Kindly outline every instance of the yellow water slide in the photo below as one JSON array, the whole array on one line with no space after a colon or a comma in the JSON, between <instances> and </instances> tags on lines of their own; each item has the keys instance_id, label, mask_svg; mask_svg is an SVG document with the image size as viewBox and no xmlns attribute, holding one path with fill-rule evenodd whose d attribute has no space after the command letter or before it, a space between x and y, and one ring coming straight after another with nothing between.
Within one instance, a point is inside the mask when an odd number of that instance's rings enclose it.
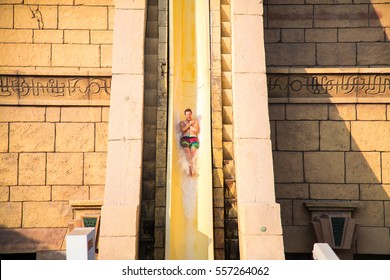
<instances>
[{"instance_id":1,"label":"yellow water slide","mask_svg":"<svg viewBox=\"0 0 390 280\"><path fill-rule=\"evenodd\" d=\"M213 248L212 169L211 160L210 71L209 16L209 0L169 0L169 102L167 176L167 204L166 227L166 259L214 259ZM179 143L180 135L179 122L184 119L184 111L187 107L193 110L193 116L199 123L200 127L199 138L200 146L195 158L195 168L197 176L188 176L188 164Z\"/></svg>"}]
</instances>

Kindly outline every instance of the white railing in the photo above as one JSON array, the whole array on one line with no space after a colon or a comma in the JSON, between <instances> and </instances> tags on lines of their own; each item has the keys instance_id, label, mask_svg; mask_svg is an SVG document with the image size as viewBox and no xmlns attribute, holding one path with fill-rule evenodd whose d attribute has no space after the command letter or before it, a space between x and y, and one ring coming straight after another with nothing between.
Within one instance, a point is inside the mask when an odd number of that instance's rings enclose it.
<instances>
[{"instance_id":1,"label":"white railing","mask_svg":"<svg viewBox=\"0 0 390 280\"><path fill-rule=\"evenodd\" d=\"M91 227L86 227L84 228L76 228L69 233L66 237L66 256L67 260L95 260L95 228Z\"/></svg>"},{"instance_id":2,"label":"white railing","mask_svg":"<svg viewBox=\"0 0 390 280\"><path fill-rule=\"evenodd\" d=\"M338 256L335 253L329 245L328 243L315 243L313 249L313 259L316 260L339 260Z\"/></svg>"}]
</instances>

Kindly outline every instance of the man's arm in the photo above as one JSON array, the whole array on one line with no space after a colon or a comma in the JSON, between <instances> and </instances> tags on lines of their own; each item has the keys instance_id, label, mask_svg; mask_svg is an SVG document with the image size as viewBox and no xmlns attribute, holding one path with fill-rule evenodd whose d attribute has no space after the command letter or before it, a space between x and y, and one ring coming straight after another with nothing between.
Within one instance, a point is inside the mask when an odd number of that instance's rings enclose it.
<instances>
[{"instance_id":1,"label":"man's arm","mask_svg":"<svg viewBox=\"0 0 390 280\"><path fill-rule=\"evenodd\" d=\"M199 125L197 121L193 121L193 125L190 126L190 128L193 132L198 133L199 131Z\"/></svg>"},{"instance_id":2,"label":"man's arm","mask_svg":"<svg viewBox=\"0 0 390 280\"><path fill-rule=\"evenodd\" d=\"M191 127L191 123L186 124L185 122L181 121L180 124L181 131L184 132L187 130Z\"/></svg>"}]
</instances>

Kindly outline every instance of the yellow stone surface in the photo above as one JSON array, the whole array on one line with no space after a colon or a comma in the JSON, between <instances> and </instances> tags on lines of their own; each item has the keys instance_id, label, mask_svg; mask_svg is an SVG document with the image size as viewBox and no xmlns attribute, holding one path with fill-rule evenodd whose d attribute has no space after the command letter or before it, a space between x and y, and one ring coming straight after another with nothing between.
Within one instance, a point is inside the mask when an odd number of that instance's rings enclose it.
<instances>
[{"instance_id":1,"label":"yellow stone surface","mask_svg":"<svg viewBox=\"0 0 390 280\"><path fill-rule=\"evenodd\" d=\"M0 228L14 228L21 227L22 219L22 203L16 202L0 202L0 215L1 219L0 224Z\"/></svg>"},{"instance_id":2,"label":"yellow stone surface","mask_svg":"<svg viewBox=\"0 0 390 280\"><path fill-rule=\"evenodd\" d=\"M20 66L24 67L29 66L51 66L51 54L50 45L46 44L17 44L11 43L9 44L0 44L0 50L1 48L0 57L0 66Z\"/></svg>"},{"instance_id":3,"label":"yellow stone surface","mask_svg":"<svg viewBox=\"0 0 390 280\"><path fill-rule=\"evenodd\" d=\"M47 153L47 185L82 185L83 169L83 153Z\"/></svg>"},{"instance_id":4,"label":"yellow stone surface","mask_svg":"<svg viewBox=\"0 0 390 280\"><path fill-rule=\"evenodd\" d=\"M0 185L17 185L17 178L18 158L18 154L16 153L0 153Z\"/></svg>"},{"instance_id":5,"label":"yellow stone surface","mask_svg":"<svg viewBox=\"0 0 390 280\"><path fill-rule=\"evenodd\" d=\"M61 111L60 107L47 107L46 110L46 122L59 122L60 120L60 115Z\"/></svg>"},{"instance_id":6,"label":"yellow stone surface","mask_svg":"<svg viewBox=\"0 0 390 280\"><path fill-rule=\"evenodd\" d=\"M56 126L56 152L87 152L94 151L94 123L57 123Z\"/></svg>"},{"instance_id":7,"label":"yellow stone surface","mask_svg":"<svg viewBox=\"0 0 390 280\"><path fill-rule=\"evenodd\" d=\"M310 184L310 199L336 199L355 200L359 199L359 188L358 184Z\"/></svg>"},{"instance_id":8,"label":"yellow stone surface","mask_svg":"<svg viewBox=\"0 0 390 280\"><path fill-rule=\"evenodd\" d=\"M40 6L20 5L14 5L14 28L17 29L21 28L26 29L57 29L57 6L48 6L44 5ZM33 18L33 13L37 15ZM36 11L38 6L38 12Z\"/></svg>"},{"instance_id":9,"label":"yellow stone surface","mask_svg":"<svg viewBox=\"0 0 390 280\"><path fill-rule=\"evenodd\" d=\"M49 201L51 198L51 187L49 186L14 186L10 187L10 200L13 201Z\"/></svg>"},{"instance_id":10,"label":"yellow stone surface","mask_svg":"<svg viewBox=\"0 0 390 280\"><path fill-rule=\"evenodd\" d=\"M108 141L108 124L106 123L96 123L95 140L95 151L100 152L105 151L103 152L107 151Z\"/></svg>"},{"instance_id":11,"label":"yellow stone surface","mask_svg":"<svg viewBox=\"0 0 390 280\"><path fill-rule=\"evenodd\" d=\"M108 25L107 18L107 8L103 7L97 7L75 6L60 6L58 18L59 22L59 29L97 29L107 29Z\"/></svg>"},{"instance_id":12,"label":"yellow stone surface","mask_svg":"<svg viewBox=\"0 0 390 280\"><path fill-rule=\"evenodd\" d=\"M60 44L64 42L64 34L63 30L34 30L34 43L60 43Z\"/></svg>"},{"instance_id":13,"label":"yellow stone surface","mask_svg":"<svg viewBox=\"0 0 390 280\"><path fill-rule=\"evenodd\" d=\"M53 186L52 189L52 201L79 200L88 200L89 198L89 190L88 186Z\"/></svg>"},{"instance_id":14,"label":"yellow stone surface","mask_svg":"<svg viewBox=\"0 0 390 280\"><path fill-rule=\"evenodd\" d=\"M5 29L0 29L0 42L9 43L32 43L32 37L33 39L32 33L33 35L32 30L23 30Z\"/></svg>"},{"instance_id":15,"label":"yellow stone surface","mask_svg":"<svg viewBox=\"0 0 390 280\"><path fill-rule=\"evenodd\" d=\"M390 122L382 121L363 121L359 122L352 122L351 125L352 146L352 150L359 151L390 151L390 141L388 141L390 134Z\"/></svg>"},{"instance_id":16,"label":"yellow stone surface","mask_svg":"<svg viewBox=\"0 0 390 280\"><path fill-rule=\"evenodd\" d=\"M386 104L357 104L357 120L386 120Z\"/></svg>"},{"instance_id":17,"label":"yellow stone surface","mask_svg":"<svg viewBox=\"0 0 390 280\"><path fill-rule=\"evenodd\" d=\"M7 152L8 150L8 123L0 123L0 152Z\"/></svg>"},{"instance_id":18,"label":"yellow stone surface","mask_svg":"<svg viewBox=\"0 0 390 280\"><path fill-rule=\"evenodd\" d=\"M382 182L385 183L390 183L390 153L381 153L381 160L382 178Z\"/></svg>"},{"instance_id":19,"label":"yellow stone surface","mask_svg":"<svg viewBox=\"0 0 390 280\"><path fill-rule=\"evenodd\" d=\"M334 120L356 120L356 105L354 104L329 104L329 119Z\"/></svg>"},{"instance_id":20,"label":"yellow stone surface","mask_svg":"<svg viewBox=\"0 0 390 280\"><path fill-rule=\"evenodd\" d=\"M68 223L72 218L71 207L68 202L24 202L23 205L23 227L27 228L42 227L67 227Z\"/></svg>"},{"instance_id":21,"label":"yellow stone surface","mask_svg":"<svg viewBox=\"0 0 390 280\"><path fill-rule=\"evenodd\" d=\"M107 107L103 107L102 110L102 122L108 122L109 120L109 109L111 108Z\"/></svg>"},{"instance_id":22,"label":"yellow stone surface","mask_svg":"<svg viewBox=\"0 0 390 280\"><path fill-rule=\"evenodd\" d=\"M282 183L284 182L289 183L296 183L303 182L303 160L301 152L278 152L274 151L273 154L274 171L275 177L275 182Z\"/></svg>"},{"instance_id":23,"label":"yellow stone surface","mask_svg":"<svg viewBox=\"0 0 390 280\"><path fill-rule=\"evenodd\" d=\"M91 43L94 44L107 44L112 45L113 41L113 32L110 30L104 31L96 30L92 30L91 33Z\"/></svg>"},{"instance_id":24,"label":"yellow stone surface","mask_svg":"<svg viewBox=\"0 0 390 280\"><path fill-rule=\"evenodd\" d=\"M346 154L346 183L380 183L381 181L380 153L376 152L351 152Z\"/></svg>"},{"instance_id":25,"label":"yellow stone surface","mask_svg":"<svg viewBox=\"0 0 390 280\"><path fill-rule=\"evenodd\" d=\"M61 122L100 122L101 120L101 107L62 107L61 110Z\"/></svg>"},{"instance_id":26,"label":"yellow stone surface","mask_svg":"<svg viewBox=\"0 0 390 280\"><path fill-rule=\"evenodd\" d=\"M10 123L10 151L15 152L49 152L54 151L54 124L50 123Z\"/></svg>"},{"instance_id":27,"label":"yellow stone surface","mask_svg":"<svg viewBox=\"0 0 390 280\"><path fill-rule=\"evenodd\" d=\"M325 121L320 123L320 150L335 151L346 151L350 150L350 122L345 122Z\"/></svg>"},{"instance_id":28,"label":"yellow stone surface","mask_svg":"<svg viewBox=\"0 0 390 280\"><path fill-rule=\"evenodd\" d=\"M280 150L293 150L302 151L319 150L319 123L316 121L282 121L277 124L276 138L277 136L277 148Z\"/></svg>"},{"instance_id":29,"label":"yellow stone surface","mask_svg":"<svg viewBox=\"0 0 390 280\"><path fill-rule=\"evenodd\" d=\"M362 226L384 226L384 205L382 201L359 201L359 204L353 214L354 219L356 219L361 225Z\"/></svg>"},{"instance_id":30,"label":"yellow stone surface","mask_svg":"<svg viewBox=\"0 0 390 280\"><path fill-rule=\"evenodd\" d=\"M326 120L328 117L328 105L324 104L287 104L286 107L286 118L289 120Z\"/></svg>"},{"instance_id":31,"label":"yellow stone surface","mask_svg":"<svg viewBox=\"0 0 390 280\"><path fill-rule=\"evenodd\" d=\"M0 108L0 122L40 122L45 121L45 108L41 107L33 107L27 106L23 107L19 106L3 106L1 107Z\"/></svg>"},{"instance_id":32,"label":"yellow stone surface","mask_svg":"<svg viewBox=\"0 0 390 280\"><path fill-rule=\"evenodd\" d=\"M88 45L70 44L64 45L58 44L52 45L52 62L53 66L64 67L64 66L71 67L100 67L100 51L98 45Z\"/></svg>"},{"instance_id":33,"label":"yellow stone surface","mask_svg":"<svg viewBox=\"0 0 390 280\"><path fill-rule=\"evenodd\" d=\"M382 200L387 201L385 200L390 200L390 185L372 184L361 184L360 187L360 196L361 200Z\"/></svg>"},{"instance_id":34,"label":"yellow stone surface","mask_svg":"<svg viewBox=\"0 0 390 280\"><path fill-rule=\"evenodd\" d=\"M18 171L19 178L19 185L33 185L37 186L45 184L46 170L46 153L19 153L19 173Z\"/></svg>"},{"instance_id":35,"label":"yellow stone surface","mask_svg":"<svg viewBox=\"0 0 390 280\"><path fill-rule=\"evenodd\" d=\"M309 185L307 184L276 184L275 187L275 194L277 199L308 199L309 197Z\"/></svg>"},{"instance_id":36,"label":"yellow stone surface","mask_svg":"<svg viewBox=\"0 0 390 280\"><path fill-rule=\"evenodd\" d=\"M305 181L313 183L344 183L344 153L340 152L308 152L304 154L305 176Z\"/></svg>"},{"instance_id":37,"label":"yellow stone surface","mask_svg":"<svg viewBox=\"0 0 390 280\"><path fill-rule=\"evenodd\" d=\"M105 153L85 153L84 158L84 184L91 185L101 185L105 183L106 167L106 162L107 154Z\"/></svg>"},{"instance_id":38,"label":"yellow stone surface","mask_svg":"<svg viewBox=\"0 0 390 280\"><path fill-rule=\"evenodd\" d=\"M89 44L90 42L90 31L88 30L65 30L64 33L64 43L77 44Z\"/></svg>"},{"instance_id":39,"label":"yellow stone surface","mask_svg":"<svg viewBox=\"0 0 390 280\"><path fill-rule=\"evenodd\" d=\"M10 187L6 186L0 186L0 201L9 201L10 189Z\"/></svg>"},{"instance_id":40,"label":"yellow stone surface","mask_svg":"<svg viewBox=\"0 0 390 280\"><path fill-rule=\"evenodd\" d=\"M1 13L0 22L0 28L12 28L13 24L13 6L11 5L0 5L0 15Z\"/></svg>"},{"instance_id":41,"label":"yellow stone surface","mask_svg":"<svg viewBox=\"0 0 390 280\"><path fill-rule=\"evenodd\" d=\"M95 186L90 186L90 199L93 200L103 200L104 198L104 191L105 187L104 185L98 186L99 185Z\"/></svg>"}]
</instances>

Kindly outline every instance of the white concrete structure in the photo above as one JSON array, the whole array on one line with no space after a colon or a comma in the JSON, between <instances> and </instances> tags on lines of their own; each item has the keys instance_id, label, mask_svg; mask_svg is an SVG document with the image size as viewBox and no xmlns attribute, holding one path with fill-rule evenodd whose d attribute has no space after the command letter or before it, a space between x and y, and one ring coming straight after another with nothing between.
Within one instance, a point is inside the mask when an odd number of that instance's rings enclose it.
<instances>
[{"instance_id":1,"label":"white concrete structure","mask_svg":"<svg viewBox=\"0 0 390 280\"><path fill-rule=\"evenodd\" d=\"M66 236L66 260L95 260L95 228L88 227L86 228L76 228L72 231Z\"/></svg>"}]
</instances>

